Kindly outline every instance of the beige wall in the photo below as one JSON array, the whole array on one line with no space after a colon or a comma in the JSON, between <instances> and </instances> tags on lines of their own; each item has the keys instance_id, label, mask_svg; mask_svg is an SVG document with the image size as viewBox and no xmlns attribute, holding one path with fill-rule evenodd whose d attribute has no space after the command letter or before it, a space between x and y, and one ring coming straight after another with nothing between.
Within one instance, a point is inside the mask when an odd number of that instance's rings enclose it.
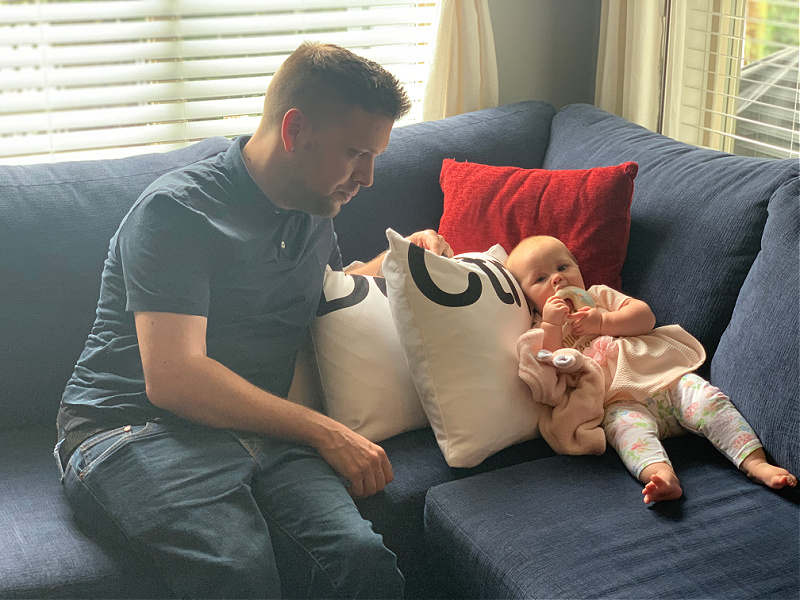
<instances>
[{"instance_id":1,"label":"beige wall","mask_svg":"<svg viewBox=\"0 0 800 600\"><path fill-rule=\"evenodd\" d=\"M595 75L599 30L601 0L488 0L495 41L499 80L499 101L503 105L523 100L544 100L559 108L566 104L581 102L594 104Z\"/></svg>"}]
</instances>

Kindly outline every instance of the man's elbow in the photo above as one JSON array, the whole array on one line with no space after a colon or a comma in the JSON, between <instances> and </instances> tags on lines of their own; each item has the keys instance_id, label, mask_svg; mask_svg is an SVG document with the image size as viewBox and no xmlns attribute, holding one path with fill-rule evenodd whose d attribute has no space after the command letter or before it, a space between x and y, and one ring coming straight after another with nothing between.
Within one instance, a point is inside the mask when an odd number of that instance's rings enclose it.
<instances>
[{"instance_id":1,"label":"man's elbow","mask_svg":"<svg viewBox=\"0 0 800 600\"><path fill-rule=\"evenodd\" d=\"M181 369L180 368L145 369L145 392L150 403L159 408L179 414L183 396L188 392L187 377L182 375Z\"/></svg>"},{"instance_id":2,"label":"man's elbow","mask_svg":"<svg viewBox=\"0 0 800 600\"><path fill-rule=\"evenodd\" d=\"M174 391L170 389L170 386L164 384L160 381L153 381L152 377L146 377L145 382L145 389L148 400L155 406L164 410L173 411L176 404Z\"/></svg>"}]
</instances>

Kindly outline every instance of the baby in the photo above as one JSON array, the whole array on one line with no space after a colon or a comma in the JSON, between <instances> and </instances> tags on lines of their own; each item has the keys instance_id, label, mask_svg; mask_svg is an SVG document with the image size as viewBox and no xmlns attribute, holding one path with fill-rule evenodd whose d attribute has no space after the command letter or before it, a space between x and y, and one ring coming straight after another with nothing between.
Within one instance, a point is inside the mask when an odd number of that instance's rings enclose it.
<instances>
[{"instance_id":1,"label":"baby","mask_svg":"<svg viewBox=\"0 0 800 600\"><path fill-rule=\"evenodd\" d=\"M768 463L762 445L750 426L723 393L692 372L705 361L705 353L699 342L677 325L655 328L655 317L647 304L602 285L593 286L587 291L595 305L578 307L555 293L569 286L586 289L575 257L560 240L546 236L534 236L524 240L508 255L507 268L518 280L535 315L534 326L542 329L544 334L543 349L553 351L566 347L576 348L599 363L605 375L604 417L602 425L609 443L614 447L631 473L645 485L643 492L645 503L679 498L682 494L680 483L660 441L685 429L705 437L753 480L775 489L797 485L797 478L786 470Z\"/></svg>"}]
</instances>

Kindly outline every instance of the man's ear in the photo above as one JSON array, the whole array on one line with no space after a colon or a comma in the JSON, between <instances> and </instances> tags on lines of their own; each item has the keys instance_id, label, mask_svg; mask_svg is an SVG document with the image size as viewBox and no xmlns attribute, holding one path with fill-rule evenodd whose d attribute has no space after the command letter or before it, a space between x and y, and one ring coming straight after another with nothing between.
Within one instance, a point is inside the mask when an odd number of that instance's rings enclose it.
<instances>
[{"instance_id":1,"label":"man's ear","mask_svg":"<svg viewBox=\"0 0 800 600\"><path fill-rule=\"evenodd\" d=\"M282 123L282 129L281 131L284 147L287 152L294 152L298 144L298 139L303 128L307 126L307 119L301 110L296 108L291 108L284 116Z\"/></svg>"}]
</instances>

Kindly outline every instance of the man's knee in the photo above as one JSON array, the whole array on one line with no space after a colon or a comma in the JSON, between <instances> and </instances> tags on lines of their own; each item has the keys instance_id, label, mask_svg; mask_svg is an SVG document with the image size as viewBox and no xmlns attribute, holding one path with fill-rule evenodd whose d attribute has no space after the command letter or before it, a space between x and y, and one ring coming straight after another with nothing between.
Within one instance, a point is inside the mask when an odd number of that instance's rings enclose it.
<instances>
[{"instance_id":1,"label":"man's knee","mask_svg":"<svg viewBox=\"0 0 800 600\"><path fill-rule=\"evenodd\" d=\"M191 552L196 555L193 560L172 560L168 555L165 559L166 567L162 566L162 570L170 586L180 597L207 598L281 598L281 585L270 544L260 541L261 536L241 536L235 536L240 543L237 549L221 547L211 552L204 552L200 547Z\"/></svg>"},{"instance_id":2,"label":"man's knee","mask_svg":"<svg viewBox=\"0 0 800 600\"><path fill-rule=\"evenodd\" d=\"M376 598L402 598L404 590L404 579L397 567L396 555L385 547L380 536L366 528L351 536L347 542L348 551L342 554L347 563L343 566L339 580L334 584L338 592L347 597Z\"/></svg>"}]
</instances>

